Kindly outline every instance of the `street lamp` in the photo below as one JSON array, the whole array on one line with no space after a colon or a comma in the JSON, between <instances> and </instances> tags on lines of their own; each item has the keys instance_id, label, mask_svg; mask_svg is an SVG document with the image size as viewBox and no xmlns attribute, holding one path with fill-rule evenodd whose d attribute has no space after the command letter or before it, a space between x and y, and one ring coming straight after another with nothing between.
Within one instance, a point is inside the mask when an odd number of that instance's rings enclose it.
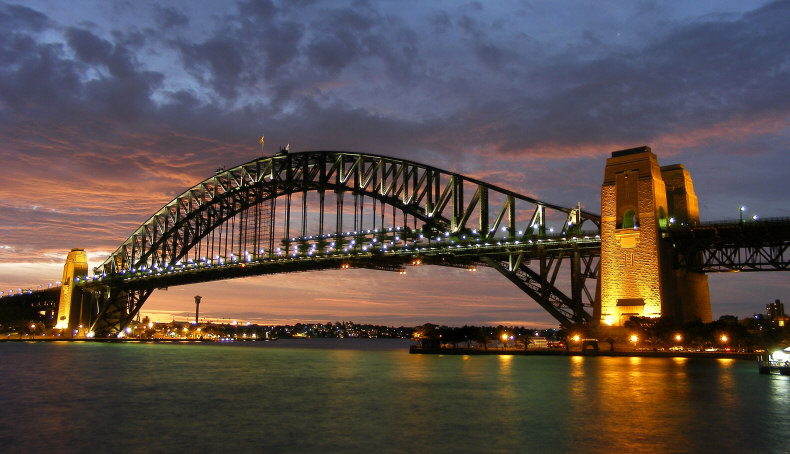
<instances>
[{"instance_id":1,"label":"street lamp","mask_svg":"<svg viewBox=\"0 0 790 454\"><path fill-rule=\"evenodd\" d=\"M504 347L502 348L506 348L507 347L507 343L508 337L507 333L503 333L501 337L503 344Z\"/></svg>"},{"instance_id":2,"label":"street lamp","mask_svg":"<svg viewBox=\"0 0 790 454\"><path fill-rule=\"evenodd\" d=\"M635 334L634 334L630 336L630 340L633 344L634 346L634 350L636 350L636 346L639 340L637 335Z\"/></svg>"},{"instance_id":3,"label":"street lamp","mask_svg":"<svg viewBox=\"0 0 790 454\"><path fill-rule=\"evenodd\" d=\"M739 209L739 219L742 224L743 221L743 213L746 211L747 207L742 205Z\"/></svg>"},{"instance_id":4,"label":"street lamp","mask_svg":"<svg viewBox=\"0 0 790 454\"><path fill-rule=\"evenodd\" d=\"M682 341L682 338L681 334L676 334L675 337L675 341L679 343L680 342Z\"/></svg>"}]
</instances>

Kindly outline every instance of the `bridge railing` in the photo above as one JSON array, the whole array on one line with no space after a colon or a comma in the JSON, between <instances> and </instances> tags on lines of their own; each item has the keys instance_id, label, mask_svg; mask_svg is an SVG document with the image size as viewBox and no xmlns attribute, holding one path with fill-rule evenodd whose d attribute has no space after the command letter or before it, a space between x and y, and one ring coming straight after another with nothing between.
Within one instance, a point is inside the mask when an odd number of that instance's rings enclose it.
<instances>
[{"instance_id":1,"label":"bridge railing","mask_svg":"<svg viewBox=\"0 0 790 454\"><path fill-rule=\"evenodd\" d=\"M119 276L128 281L152 278L173 273L246 266L251 264L286 262L296 259L351 258L374 255L405 255L417 257L442 253L463 254L496 254L540 248L549 252L567 248L571 242L590 248L600 245L600 236L594 231L580 232L575 235L558 234L541 238L533 237L509 237L504 234L498 237L485 237L475 232L452 234L448 231L427 235L418 230L397 227L391 228L341 232L337 234L313 235L291 238L270 252L264 249L256 251L245 251L240 255L216 255L212 257L202 257L198 260L188 259L165 266L144 266L120 271ZM82 286L114 280L116 276L98 273L83 279L75 278L75 284Z\"/></svg>"},{"instance_id":2,"label":"bridge railing","mask_svg":"<svg viewBox=\"0 0 790 454\"><path fill-rule=\"evenodd\" d=\"M723 227L745 227L768 226L790 226L790 217L769 217L771 218L747 219L733 219L713 220L701 222L695 225L690 225L678 222L669 224L665 229L672 231L683 231L692 230L696 228Z\"/></svg>"}]
</instances>

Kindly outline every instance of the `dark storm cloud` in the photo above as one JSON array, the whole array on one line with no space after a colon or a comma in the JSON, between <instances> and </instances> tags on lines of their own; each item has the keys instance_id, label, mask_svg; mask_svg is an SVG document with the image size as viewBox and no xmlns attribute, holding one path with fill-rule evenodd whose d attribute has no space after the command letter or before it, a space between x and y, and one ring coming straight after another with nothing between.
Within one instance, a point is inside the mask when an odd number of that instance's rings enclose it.
<instances>
[{"instance_id":1,"label":"dark storm cloud","mask_svg":"<svg viewBox=\"0 0 790 454\"><path fill-rule=\"evenodd\" d=\"M161 29L168 29L187 26L189 22L189 18L185 14L173 7L163 7L159 5L154 5L154 19L157 26Z\"/></svg>"},{"instance_id":2,"label":"dark storm cloud","mask_svg":"<svg viewBox=\"0 0 790 454\"><path fill-rule=\"evenodd\" d=\"M328 8L307 3L244 2L224 12L215 28L206 30L197 41L192 34L162 41L129 28L100 36L86 28L66 27L63 36L75 59L60 44L39 40L41 30L57 31L51 19L29 8L4 6L0 20L16 24L12 37L0 44L4 57L2 86L4 103L22 108L46 104L46 116L62 118L76 111L173 127L183 134L210 132L216 139L257 135L264 126L285 141L297 136L305 146L318 147L327 144L364 148L386 136L385 152L412 149L454 154L454 150L484 148L517 155L543 153L555 147L576 154L620 144L646 143L670 134L690 134L703 127L716 133L716 125L746 117L790 113L787 97L778 96L788 75L786 38L790 33L787 2L774 3L741 17L700 21L673 26L643 46L607 46L595 33L579 30L579 45L596 51L580 55L539 45L529 30L498 30L483 13L488 5L470 4L428 14L423 20L378 10L380 5L360 3L349 7ZM167 75L146 69L145 47L176 50L182 61L173 61L196 81L177 90L163 89ZM184 12L168 6L151 10L159 28L185 28L191 23ZM442 30L438 38L424 32L423 28ZM401 103L397 113L383 106Z\"/></svg>"},{"instance_id":3,"label":"dark storm cloud","mask_svg":"<svg viewBox=\"0 0 790 454\"><path fill-rule=\"evenodd\" d=\"M433 15L431 21L433 28L433 32L437 34L441 34L445 33L452 28L452 23L449 16L446 12L442 11L437 13Z\"/></svg>"},{"instance_id":4,"label":"dark storm cloud","mask_svg":"<svg viewBox=\"0 0 790 454\"><path fill-rule=\"evenodd\" d=\"M141 69L133 52L122 45L109 42L84 29L69 27L63 32L67 46L72 49L77 59L71 59L63 44L40 42L35 34L26 34L18 30L0 44L0 52L4 61L0 69L0 99L14 110L3 109L3 116L14 115L19 122L50 120L75 124L89 114L107 115L124 120L132 120L150 110L152 103L150 97L153 90L163 79L161 74ZM88 69L97 69L102 76L97 77L85 77ZM25 17L36 17L36 23L48 22L32 14Z\"/></svg>"},{"instance_id":5,"label":"dark storm cloud","mask_svg":"<svg viewBox=\"0 0 790 454\"><path fill-rule=\"evenodd\" d=\"M545 93L525 92L511 101L494 102L482 108L498 111L515 109L516 113L491 130L491 134L504 139L503 150L522 151L526 144L570 145L594 142L604 144L612 139L624 143L644 142L671 133L680 133L754 115L758 117L790 112L790 97L775 95L782 92L790 75L790 48L785 44L790 32L790 23L782 18L790 16L790 4L782 2L770 5L735 21L694 23L679 27L669 33L660 41L643 48L614 54L588 61L562 55L542 65L531 74L543 84L555 86L553 91ZM472 121L478 124L486 122L482 111Z\"/></svg>"},{"instance_id":6,"label":"dark storm cloud","mask_svg":"<svg viewBox=\"0 0 790 454\"><path fill-rule=\"evenodd\" d=\"M108 60L113 48L111 43L94 35L87 30L70 27L66 30L65 35L68 44L82 61L89 64L104 63Z\"/></svg>"},{"instance_id":7,"label":"dark storm cloud","mask_svg":"<svg viewBox=\"0 0 790 454\"><path fill-rule=\"evenodd\" d=\"M0 24L6 32L11 32L23 30L41 31L50 24L49 20L46 15L32 9L19 5L3 5L0 8Z\"/></svg>"},{"instance_id":8,"label":"dark storm cloud","mask_svg":"<svg viewBox=\"0 0 790 454\"><path fill-rule=\"evenodd\" d=\"M691 24L676 30L646 48L586 61L563 55L537 62L529 55L519 55L518 49L505 50L481 21L462 15L453 20L474 44L482 80L504 64L533 63L522 67L510 86L494 91L482 86L479 94L472 93L468 96L488 99L477 114L462 114L470 124L482 120L487 124L500 112L509 112L507 120L490 130L508 149L519 150L526 144L554 143L567 144L615 135L626 141L643 137L658 124L674 126L688 125L690 119L711 123L731 116L722 106L754 110L788 108L784 99L769 94L787 77L785 39L789 25L781 19L788 10L787 3L776 3L733 22ZM333 81L301 70L316 66L333 74L366 58L382 58L390 69L408 66L427 43L418 39L414 29L401 25L387 27L379 14L367 8L320 10L307 35L300 34L300 27L282 15L271 1L239 4L239 16L229 18L239 26L219 28L216 34L200 42L179 42L185 66L198 80L208 83L221 98L231 100L261 82L257 70L263 70L271 95L277 99L300 103L298 96L312 84ZM150 96L160 78L142 71L129 49L72 26L64 34L80 61L90 65L105 64L112 77L138 80L130 84L132 96ZM30 50L30 37L16 49L23 54L38 53L40 63L67 75L80 73L55 47L45 52L43 43ZM44 15L23 7L6 7L1 20L23 20L40 30L48 20ZM186 25L187 17L172 8L156 8L159 25ZM385 76L392 85L405 85L401 78L425 80L428 76L423 69L420 73L388 72ZM466 83L460 68L444 68L450 70L440 78L462 91ZM556 87L551 92L538 92L518 84L529 80ZM41 73L38 86L48 93L47 86L63 84L51 73L43 81ZM448 31L451 22L447 12L440 12L432 21ZM281 69L288 75L286 83L273 70ZM469 124L459 123L459 129L469 129ZM77 88L72 80L66 87Z\"/></svg>"},{"instance_id":9,"label":"dark storm cloud","mask_svg":"<svg viewBox=\"0 0 790 454\"><path fill-rule=\"evenodd\" d=\"M237 42L231 39L218 37L196 45L182 46L183 58L186 66L198 80L209 83L218 94L225 98L235 98L240 87L239 78L243 69L244 61ZM210 71L210 76L206 81L201 72L205 67Z\"/></svg>"},{"instance_id":10,"label":"dark storm cloud","mask_svg":"<svg viewBox=\"0 0 790 454\"><path fill-rule=\"evenodd\" d=\"M74 64L61 58L62 50L61 46L53 44L39 44L29 36L16 35L0 41L0 54L3 58L3 65L0 69L0 100L10 108L2 110L2 115L7 118L14 116L19 117L32 110L31 108L47 106L59 110L74 103L81 91L80 75ZM33 117L21 117L21 121L30 121Z\"/></svg>"},{"instance_id":11,"label":"dark storm cloud","mask_svg":"<svg viewBox=\"0 0 790 454\"><path fill-rule=\"evenodd\" d=\"M306 52L311 64L331 72L336 72L342 69L356 60L360 53L360 48L359 43L353 34L344 30L338 30L332 34L318 38L309 44Z\"/></svg>"}]
</instances>

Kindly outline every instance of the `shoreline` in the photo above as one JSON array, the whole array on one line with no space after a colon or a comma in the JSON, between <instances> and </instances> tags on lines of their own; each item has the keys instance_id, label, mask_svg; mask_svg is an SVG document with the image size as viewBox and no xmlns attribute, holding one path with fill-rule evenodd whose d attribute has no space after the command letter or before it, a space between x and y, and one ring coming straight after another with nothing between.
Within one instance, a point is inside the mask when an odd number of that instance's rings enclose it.
<instances>
[{"instance_id":1,"label":"shoreline","mask_svg":"<svg viewBox=\"0 0 790 454\"><path fill-rule=\"evenodd\" d=\"M538 349L527 350L507 349L493 349L485 350L473 348L423 348L417 345L410 345L409 354L434 355L461 355L480 356L493 355L516 356L572 356L595 357L633 357L678 358L731 359L746 360L760 360L765 353L747 352L729 352L719 351L715 352L695 351L609 350L592 350ZM127 338L48 338L44 337L35 339L25 338L0 338L0 343L36 343L41 342L50 343L54 342L77 343L138 343L161 344L218 344L260 342L274 342L280 339L239 339L227 340L199 339L173 339L161 338L149 339Z\"/></svg>"},{"instance_id":2,"label":"shoreline","mask_svg":"<svg viewBox=\"0 0 790 454\"><path fill-rule=\"evenodd\" d=\"M712 352L680 351L667 351L597 350L586 350L582 351L576 350L553 349L517 350L499 350L493 349L487 350L460 348L427 349L416 346L411 346L409 352L411 354L445 355L504 355L527 356L585 356L596 357L600 356L613 357L646 357L669 358L698 358L723 359L759 360L763 353L747 352Z\"/></svg>"},{"instance_id":3,"label":"shoreline","mask_svg":"<svg viewBox=\"0 0 790 454\"><path fill-rule=\"evenodd\" d=\"M52 342L98 343L205 343L209 344L222 343L251 342L271 342L279 339L234 339L230 340L198 339L182 339L176 338L172 339L160 338L145 339L133 338L42 338L33 339L27 338L0 338L0 343L6 342L23 343Z\"/></svg>"}]
</instances>

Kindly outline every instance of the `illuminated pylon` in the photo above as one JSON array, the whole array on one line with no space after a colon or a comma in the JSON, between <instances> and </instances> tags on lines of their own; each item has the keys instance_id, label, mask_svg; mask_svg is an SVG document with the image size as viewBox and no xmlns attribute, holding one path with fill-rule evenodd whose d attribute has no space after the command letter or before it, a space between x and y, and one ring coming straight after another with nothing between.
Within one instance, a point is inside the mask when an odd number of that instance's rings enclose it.
<instances>
[{"instance_id":1,"label":"illuminated pylon","mask_svg":"<svg viewBox=\"0 0 790 454\"><path fill-rule=\"evenodd\" d=\"M81 291L74 288L74 277L78 278L82 281L87 276L88 268L86 253L83 249L76 248L71 250L67 257L64 267L60 297L58 307L58 311L57 320L55 328L65 330L78 325L80 315L79 311L81 299ZM76 300L78 304L72 304ZM71 334L70 329L67 335ZM74 311L71 310L74 305Z\"/></svg>"},{"instance_id":2,"label":"illuminated pylon","mask_svg":"<svg viewBox=\"0 0 790 454\"><path fill-rule=\"evenodd\" d=\"M680 226L697 224L699 220L698 202L688 172L679 164L661 167L648 146L614 152L607 162L601 196L601 294L594 316L602 325L621 326L633 316L652 318L666 316L681 322L699 319L710 323L711 315L707 278L704 274L674 268L672 244L663 238L663 233L672 226L671 218Z\"/></svg>"}]
</instances>

